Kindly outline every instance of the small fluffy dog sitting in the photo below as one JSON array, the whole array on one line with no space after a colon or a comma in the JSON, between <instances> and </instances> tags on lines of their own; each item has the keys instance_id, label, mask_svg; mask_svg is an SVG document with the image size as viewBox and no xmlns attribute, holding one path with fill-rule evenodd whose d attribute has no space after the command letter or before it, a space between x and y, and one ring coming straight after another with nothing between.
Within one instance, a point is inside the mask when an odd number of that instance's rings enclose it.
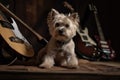
<instances>
[{"instance_id":1,"label":"small fluffy dog sitting","mask_svg":"<svg viewBox=\"0 0 120 80\"><path fill-rule=\"evenodd\" d=\"M42 62L39 66L39 67L44 68L50 68L54 66L55 64L58 65L65 67L72 68L78 68L78 60L76 56L75 51L74 52L75 45L72 39L76 34L76 30L77 30L79 25L78 21L79 23L79 18L77 13L74 13L66 15L63 14L58 12L57 10L53 9L52 9L48 15L47 20L48 25L50 34L51 34L51 38L47 45L46 46L46 47L39 51L38 56L38 58L39 62L42 58Z\"/></svg>"}]
</instances>

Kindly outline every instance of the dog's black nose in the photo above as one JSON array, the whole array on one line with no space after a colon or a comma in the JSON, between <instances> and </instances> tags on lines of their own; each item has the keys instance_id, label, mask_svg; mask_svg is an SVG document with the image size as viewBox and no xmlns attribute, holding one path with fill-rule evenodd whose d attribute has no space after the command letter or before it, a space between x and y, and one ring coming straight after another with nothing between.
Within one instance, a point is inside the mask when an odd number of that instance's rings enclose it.
<instances>
[{"instance_id":1,"label":"dog's black nose","mask_svg":"<svg viewBox=\"0 0 120 80\"><path fill-rule=\"evenodd\" d=\"M60 29L59 32L59 34L63 34L64 33L64 29Z\"/></svg>"}]
</instances>

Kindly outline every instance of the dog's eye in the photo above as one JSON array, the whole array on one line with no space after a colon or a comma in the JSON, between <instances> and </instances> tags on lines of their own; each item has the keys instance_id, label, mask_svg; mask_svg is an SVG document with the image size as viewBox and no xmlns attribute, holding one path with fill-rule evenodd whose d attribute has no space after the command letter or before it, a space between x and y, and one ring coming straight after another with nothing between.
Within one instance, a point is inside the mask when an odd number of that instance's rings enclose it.
<instances>
[{"instance_id":1,"label":"dog's eye","mask_svg":"<svg viewBox=\"0 0 120 80\"><path fill-rule=\"evenodd\" d=\"M61 24L57 23L56 22L55 27L59 27L60 25Z\"/></svg>"},{"instance_id":2,"label":"dog's eye","mask_svg":"<svg viewBox=\"0 0 120 80\"><path fill-rule=\"evenodd\" d=\"M65 27L68 28L69 26L70 25L66 24Z\"/></svg>"}]
</instances>

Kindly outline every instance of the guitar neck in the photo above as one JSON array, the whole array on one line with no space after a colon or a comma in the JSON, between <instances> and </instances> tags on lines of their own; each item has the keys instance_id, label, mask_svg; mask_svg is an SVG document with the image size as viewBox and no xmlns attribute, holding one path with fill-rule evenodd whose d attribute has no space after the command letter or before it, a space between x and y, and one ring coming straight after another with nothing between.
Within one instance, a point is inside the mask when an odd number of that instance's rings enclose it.
<instances>
[{"instance_id":1,"label":"guitar neck","mask_svg":"<svg viewBox=\"0 0 120 80\"><path fill-rule=\"evenodd\" d=\"M90 6L89 7L91 11L93 11L96 23L98 31L98 33L100 37L101 40L104 41L105 41L105 38L103 33L102 28L97 15L97 10L96 6L92 3L88 5Z\"/></svg>"},{"instance_id":2,"label":"guitar neck","mask_svg":"<svg viewBox=\"0 0 120 80\"><path fill-rule=\"evenodd\" d=\"M98 19L97 13L94 12L96 23L99 35L100 39L103 41L105 41L105 38L101 27L100 23Z\"/></svg>"}]
</instances>

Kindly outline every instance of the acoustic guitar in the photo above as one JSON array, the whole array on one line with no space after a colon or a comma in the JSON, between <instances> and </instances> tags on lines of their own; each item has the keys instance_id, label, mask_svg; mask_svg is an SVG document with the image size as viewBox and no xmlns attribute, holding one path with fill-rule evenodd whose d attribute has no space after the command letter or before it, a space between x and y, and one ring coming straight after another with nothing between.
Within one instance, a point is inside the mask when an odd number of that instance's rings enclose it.
<instances>
[{"instance_id":1,"label":"acoustic guitar","mask_svg":"<svg viewBox=\"0 0 120 80\"><path fill-rule=\"evenodd\" d=\"M9 45L10 47L11 45L11 48L15 50L20 54L27 57L32 57L34 54L33 48L29 46L24 43L23 44L23 40L22 43L17 43L14 41L12 40L17 39L18 41L17 42L21 41L20 42L22 41L16 37L10 28L11 27L7 28L2 25L0 26L1 30L2 31L0 31L2 36L4 39ZM5 13L19 22L25 27L27 28L25 29L27 29L36 36L42 46L44 46L49 42L39 34L36 32L30 27L25 23L18 17L8 9L2 4L0 2L0 7L1 11L5 12ZM4 21L6 23L10 26L11 24L8 23L10 22L6 22L3 17L2 19L1 17L3 23ZM11 34L8 35L4 33L5 30L7 34L8 32ZM12 36L14 37L11 37Z\"/></svg>"},{"instance_id":2,"label":"acoustic guitar","mask_svg":"<svg viewBox=\"0 0 120 80\"><path fill-rule=\"evenodd\" d=\"M106 40L103 33L101 25L99 21L98 17L97 13L98 15L97 9L93 2L90 4L89 3L89 7L91 11L93 11L96 23L98 31L99 36L95 36L96 39L98 44L97 43L98 46L101 50L101 55L102 53L101 59L106 60L113 60L115 58L116 54L114 50L112 48L110 44L111 44L110 40L106 41Z\"/></svg>"},{"instance_id":3,"label":"acoustic guitar","mask_svg":"<svg viewBox=\"0 0 120 80\"><path fill-rule=\"evenodd\" d=\"M9 47L10 45L11 49L15 50L15 52L19 53L19 54L24 56L27 57L32 57L34 55L34 51L31 45L25 42L21 39L18 38L12 30L14 29L14 28L10 22L8 22L7 18L5 16L2 12L1 10L0 12L0 35L8 45ZM2 44L1 42L0 44Z\"/></svg>"}]
</instances>

